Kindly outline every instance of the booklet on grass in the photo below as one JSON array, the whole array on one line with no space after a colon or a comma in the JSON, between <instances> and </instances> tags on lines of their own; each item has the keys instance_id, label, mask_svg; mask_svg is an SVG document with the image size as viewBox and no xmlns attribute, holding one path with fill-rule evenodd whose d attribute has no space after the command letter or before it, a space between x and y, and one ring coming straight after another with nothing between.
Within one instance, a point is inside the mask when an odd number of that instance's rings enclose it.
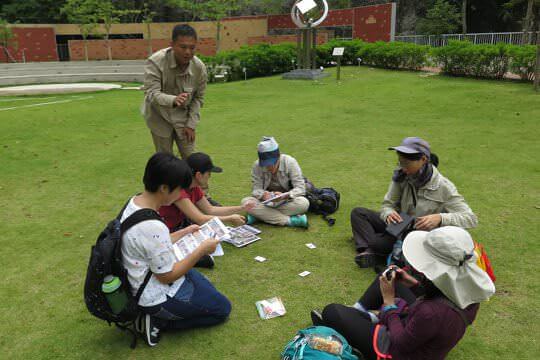
<instances>
[{"instance_id":1,"label":"booklet on grass","mask_svg":"<svg viewBox=\"0 0 540 360\"><path fill-rule=\"evenodd\" d=\"M283 303L279 297L274 297L269 299L258 301L255 304L257 308L259 315L262 319L269 319L285 315L286 311Z\"/></svg>"},{"instance_id":2,"label":"booklet on grass","mask_svg":"<svg viewBox=\"0 0 540 360\"><path fill-rule=\"evenodd\" d=\"M258 229L249 225L244 225L234 228L230 227L228 228L229 232L227 236L223 238L223 241L227 242L237 247L243 247L247 245L256 241L260 240L261 238L256 236L262 232Z\"/></svg>"}]
</instances>

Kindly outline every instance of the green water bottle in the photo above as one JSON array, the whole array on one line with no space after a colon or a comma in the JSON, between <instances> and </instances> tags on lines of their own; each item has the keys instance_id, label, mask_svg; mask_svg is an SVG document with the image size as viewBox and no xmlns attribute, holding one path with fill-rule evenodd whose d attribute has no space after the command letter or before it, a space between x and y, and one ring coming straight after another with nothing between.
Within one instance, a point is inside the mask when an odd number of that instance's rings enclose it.
<instances>
[{"instance_id":1,"label":"green water bottle","mask_svg":"<svg viewBox=\"0 0 540 360\"><path fill-rule=\"evenodd\" d=\"M128 302L128 298L125 292L121 287L122 283L118 277L111 275L107 275L104 279L102 286L102 290L114 314L118 314L122 311Z\"/></svg>"}]
</instances>

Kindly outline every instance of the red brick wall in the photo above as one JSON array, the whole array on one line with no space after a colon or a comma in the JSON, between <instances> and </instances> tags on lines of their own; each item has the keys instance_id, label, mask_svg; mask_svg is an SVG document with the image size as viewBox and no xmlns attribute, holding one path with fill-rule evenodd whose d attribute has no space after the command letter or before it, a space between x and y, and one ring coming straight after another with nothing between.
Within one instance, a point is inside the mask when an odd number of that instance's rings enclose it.
<instances>
[{"instance_id":1,"label":"red brick wall","mask_svg":"<svg viewBox=\"0 0 540 360\"><path fill-rule=\"evenodd\" d=\"M380 41L390 41L391 35L392 9L392 3L387 4L366 7L354 8L353 38L359 38L363 40L371 42Z\"/></svg>"},{"instance_id":2,"label":"red brick wall","mask_svg":"<svg viewBox=\"0 0 540 360\"><path fill-rule=\"evenodd\" d=\"M116 39L110 41L113 60L126 60L147 59L149 50L148 47L148 41L145 39ZM89 60L107 60L108 56L106 40L88 40L88 54ZM85 60L84 51L84 40L69 40L70 60L78 61ZM197 53L207 56L214 55L216 51L216 43L214 38L201 38L197 48ZM154 52L158 50L169 46L171 40L165 39L152 39L152 48Z\"/></svg>"},{"instance_id":3,"label":"red brick wall","mask_svg":"<svg viewBox=\"0 0 540 360\"><path fill-rule=\"evenodd\" d=\"M272 44L287 43L297 43L297 35L276 35L272 36L266 36L248 37L248 45L251 45L263 43ZM328 33L321 33L323 32L317 34L317 44L320 45L328 42Z\"/></svg>"},{"instance_id":4,"label":"red brick wall","mask_svg":"<svg viewBox=\"0 0 540 360\"><path fill-rule=\"evenodd\" d=\"M42 27L36 28L13 27L12 31L15 36L13 42L17 42L17 46L12 46L8 47L10 54L19 62L23 62L23 49L24 51L24 56L27 62L58 61L55 33L53 28ZM9 62L2 49L0 52L0 62Z\"/></svg>"},{"instance_id":5,"label":"red brick wall","mask_svg":"<svg viewBox=\"0 0 540 360\"><path fill-rule=\"evenodd\" d=\"M392 4L377 5L338 10L330 10L328 16L320 26L352 26L353 30L353 38L358 38L372 42L380 40L386 41L390 41L391 33L392 11ZM268 29L287 29L296 28L291 19L290 14L283 14L279 15L268 15Z\"/></svg>"}]
</instances>

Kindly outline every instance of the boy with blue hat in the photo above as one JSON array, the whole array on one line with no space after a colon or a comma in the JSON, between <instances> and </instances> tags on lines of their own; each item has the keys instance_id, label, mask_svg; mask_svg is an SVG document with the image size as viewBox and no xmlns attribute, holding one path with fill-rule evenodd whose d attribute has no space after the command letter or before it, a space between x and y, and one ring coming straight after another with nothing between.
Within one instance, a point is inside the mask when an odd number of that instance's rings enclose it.
<instances>
[{"instance_id":1,"label":"boy with blue hat","mask_svg":"<svg viewBox=\"0 0 540 360\"><path fill-rule=\"evenodd\" d=\"M255 201L256 205L249 212L247 222L249 225L257 220L276 225L308 228L308 223L306 213L309 207L309 202L305 197L305 182L300 168L297 161L292 156L280 153L279 146L274 137L264 137L258 145L258 158L255 162L252 169L252 181L253 185L252 196L242 200L242 204ZM275 197L280 197L274 201L268 201Z\"/></svg>"}]
</instances>

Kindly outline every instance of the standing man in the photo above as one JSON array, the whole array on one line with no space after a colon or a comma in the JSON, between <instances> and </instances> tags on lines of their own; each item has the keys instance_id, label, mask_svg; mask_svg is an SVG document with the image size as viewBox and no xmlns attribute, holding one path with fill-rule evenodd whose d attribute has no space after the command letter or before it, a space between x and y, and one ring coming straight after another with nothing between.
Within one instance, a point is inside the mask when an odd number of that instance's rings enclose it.
<instances>
[{"instance_id":1,"label":"standing man","mask_svg":"<svg viewBox=\"0 0 540 360\"><path fill-rule=\"evenodd\" d=\"M172 153L173 141L176 143L181 157L185 159L194 151L196 135L196 127L200 119L200 109L203 104L204 94L207 82L207 71L203 62L194 55L197 44L197 33L190 25L177 25L173 28L171 46L158 51L148 58L145 68L145 77L144 81L145 97L143 110L146 123L150 130L156 151Z\"/></svg>"}]
</instances>

